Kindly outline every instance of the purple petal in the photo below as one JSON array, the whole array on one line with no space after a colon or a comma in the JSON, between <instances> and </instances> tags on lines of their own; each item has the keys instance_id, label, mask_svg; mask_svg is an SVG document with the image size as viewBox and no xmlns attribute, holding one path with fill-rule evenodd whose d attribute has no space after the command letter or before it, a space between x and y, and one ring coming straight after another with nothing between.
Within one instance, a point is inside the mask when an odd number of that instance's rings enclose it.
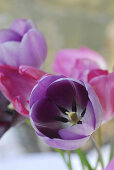
<instances>
[{"instance_id":1,"label":"purple petal","mask_svg":"<svg viewBox=\"0 0 114 170\"><path fill-rule=\"evenodd\" d=\"M60 114L56 106L53 102L48 99L50 98L45 98L35 103L32 107L30 115L31 118L34 123L34 127L35 125L37 129L46 136L50 137L51 138L59 138L58 130L60 129L59 122L56 121L55 116L60 115Z\"/></svg>"},{"instance_id":2,"label":"purple petal","mask_svg":"<svg viewBox=\"0 0 114 170\"><path fill-rule=\"evenodd\" d=\"M32 21L31 20L21 19L18 19L14 20L14 21L11 25L10 29L16 32L22 36L26 33L29 29L36 28L36 27Z\"/></svg>"},{"instance_id":3,"label":"purple petal","mask_svg":"<svg viewBox=\"0 0 114 170\"><path fill-rule=\"evenodd\" d=\"M40 99L44 98L46 96L46 92L49 85L53 82L60 78L64 78L64 76L60 75L56 76L44 76L34 88L32 91L30 98L30 106L31 108L33 104Z\"/></svg>"},{"instance_id":4,"label":"purple petal","mask_svg":"<svg viewBox=\"0 0 114 170\"><path fill-rule=\"evenodd\" d=\"M1 30L0 31L0 44L8 41L21 41L21 39L22 37L17 33L11 30L5 29Z\"/></svg>"},{"instance_id":5,"label":"purple petal","mask_svg":"<svg viewBox=\"0 0 114 170\"><path fill-rule=\"evenodd\" d=\"M6 65L17 66L18 65L18 61L19 49L20 45L19 42L15 42L14 41L10 42L7 42L0 45L0 65Z\"/></svg>"},{"instance_id":6,"label":"purple petal","mask_svg":"<svg viewBox=\"0 0 114 170\"><path fill-rule=\"evenodd\" d=\"M47 137L43 137L44 141L49 145L52 147L61 149L66 150L73 150L78 148L85 144L85 142L87 142L89 138L89 137L90 136L79 139L73 140L69 140L55 139L57 138L53 139L53 140Z\"/></svg>"},{"instance_id":7,"label":"purple petal","mask_svg":"<svg viewBox=\"0 0 114 170\"><path fill-rule=\"evenodd\" d=\"M84 86L85 85L82 85L80 81L73 81L73 82L75 86L76 93L76 97L75 97L77 105L80 106L81 106L81 107L83 111L86 107L88 100L88 92Z\"/></svg>"},{"instance_id":8,"label":"purple petal","mask_svg":"<svg viewBox=\"0 0 114 170\"><path fill-rule=\"evenodd\" d=\"M97 96L94 90L93 89L89 84L85 83L85 86L88 92L88 95L93 107L94 113L94 118L95 116L94 121L94 128L97 129L100 125L103 120L103 110L98 97Z\"/></svg>"},{"instance_id":9,"label":"purple petal","mask_svg":"<svg viewBox=\"0 0 114 170\"><path fill-rule=\"evenodd\" d=\"M92 134L94 130L94 121L93 116L92 112L93 114L93 109L90 102L89 102L87 106L87 107L84 117L82 119L82 124L77 124L73 126L59 130L59 134L62 139L67 140L73 140L83 138L88 136Z\"/></svg>"},{"instance_id":10,"label":"purple petal","mask_svg":"<svg viewBox=\"0 0 114 170\"><path fill-rule=\"evenodd\" d=\"M55 102L55 104L57 104L64 107L68 109L69 108L71 108L72 104L72 102L76 94L76 92L73 82L65 79L62 80L60 79L52 83L51 84L48 88L46 94L51 100Z\"/></svg>"},{"instance_id":11,"label":"purple petal","mask_svg":"<svg viewBox=\"0 0 114 170\"><path fill-rule=\"evenodd\" d=\"M44 38L42 33L36 29L32 29L26 33L23 37L22 41L20 45L20 51L19 62L19 66L20 64L27 65L31 65L36 67L40 67L44 61L46 57L47 53L47 49L46 42Z\"/></svg>"}]
</instances>

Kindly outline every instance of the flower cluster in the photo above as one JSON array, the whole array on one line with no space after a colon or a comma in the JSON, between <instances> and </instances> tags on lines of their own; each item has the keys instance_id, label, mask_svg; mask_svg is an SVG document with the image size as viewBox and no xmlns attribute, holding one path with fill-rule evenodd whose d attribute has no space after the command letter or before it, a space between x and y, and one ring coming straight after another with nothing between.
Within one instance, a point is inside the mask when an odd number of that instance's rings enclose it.
<instances>
[{"instance_id":1,"label":"flower cluster","mask_svg":"<svg viewBox=\"0 0 114 170\"><path fill-rule=\"evenodd\" d=\"M12 24L9 29L0 30L0 91L1 89L0 98L0 137L5 133L8 128L26 118L30 118L31 123L37 134L44 139L47 144L53 147L66 150L72 150L80 147L89 139L93 132L99 128L102 122L112 118L114 115L114 72L109 73L107 69L107 63L101 55L85 47L78 49L66 49L57 53L53 64L53 70L61 75L55 75L49 74L39 69L46 57L47 53L47 49L46 42L41 32L37 28L32 21L23 19L17 19ZM15 110L9 109L10 102L11 102Z\"/></svg>"}]
</instances>

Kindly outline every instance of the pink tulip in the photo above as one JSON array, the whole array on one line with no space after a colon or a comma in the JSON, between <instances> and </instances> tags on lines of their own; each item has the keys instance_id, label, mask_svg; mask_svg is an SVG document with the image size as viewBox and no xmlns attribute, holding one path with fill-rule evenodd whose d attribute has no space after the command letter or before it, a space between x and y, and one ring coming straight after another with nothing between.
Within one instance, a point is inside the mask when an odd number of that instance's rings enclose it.
<instances>
[{"instance_id":1,"label":"pink tulip","mask_svg":"<svg viewBox=\"0 0 114 170\"><path fill-rule=\"evenodd\" d=\"M53 70L58 73L62 74L66 76L71 77L75 79L78 79L86 81L88 80L88 73L93 70L100 69L106 69L107 67L107 65L105 59L99 54L94 51L91 50L85 47L83 47L79 49L65 49L60 51L56 54L55 59L53 65Z\"/></svg>"},{"instance_id":2,"label":"pink tulip","mask_svg":"<svg viewBox=\"0 0 114 170\"><path fill-rule=\"evenodd\" d=\"M29 113L29 97L32 89L37 82L39 78L43 76L45 73L42 71L32 67L28 66L21 66L18 68L5 65L6 66L0 66L0 88L2 92L5 96L13 105L16 111L26 117L28 117Z\"/></svg>"},{"instance_id":3,"label":"pink tulip","mask_svg":"<svg viewBox=\"0 0 114 170\"><path fill-rule=\"evenodd\" d=\"M90 83L94 89L96 93L99 98L101 104L104 112L104 119L107 120L113 117L114 115L114 72L112 73L111 73L107 75L103 75L95 77L94 78L90 80Z\"/></svg>"}]
</instances>

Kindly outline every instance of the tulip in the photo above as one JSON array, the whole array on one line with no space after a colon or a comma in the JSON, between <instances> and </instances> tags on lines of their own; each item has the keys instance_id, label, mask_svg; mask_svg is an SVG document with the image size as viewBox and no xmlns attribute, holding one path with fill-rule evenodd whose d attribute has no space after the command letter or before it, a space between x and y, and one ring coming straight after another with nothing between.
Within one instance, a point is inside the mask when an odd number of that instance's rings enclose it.
<instances>
[{"instance_id":1,"label":"tulip","mask_svg":"<svg viewBox=\"0 0 114 170\"><path fill-rule=\"evenodd\" d=\"M102 108L98 98L95 93L92 87L88 84L81 81L77 81L70 78L66 78L65 76L57 75L58 76L53 75L49 75L41 78L35 86L32 91L30 97L30 105L31 109L30 114L30 119L33 126L37 134L42 137L47 144L53 147L66 150L73 150L82 146L89 138L92 133L100 126L102 119Z\"/></svg>"},{"instance_id":2,"label":"tulip","mask_svg":"<svg viewBox=\"0 0 114 170\"><path fill-rule=\"evenodd\" d=\"M79 49L65 49L60 51L56 54L55 59L53 65L53 70L58 73L61 74L62 74L68 77L85 81L88 81L88 76L89 72L93 70L106 69L107 67L107 65L105 59L99 54L94 51L91 50L85 47L83 47ZM103 75L103 72L102 73Z\"/></svg>"},{"instance_id":3,"label":"tulip","mask_svg":"<svg viewBox=\"0 0 114 170\"><path fill-rule=\"evenodd\" d=\"M111 160L111 161L104 170L113 170L114 168L114 159Z\"/></svg>"},{"instance_id":4,"label":"tulip","mask_svg":"<svg viewBox=\"0 0 114 170\"><path fill-rule=\"evenodd\" d=\"M109 73L108 70L103 70L107 68L107 65L105 60L104 60L102 56L91 50L86 48L82 48L78 50L67 49L59 52L58 52L55 59L53 67L55 72L61 73L72 78L73 78L88 82L91 84L95 91L98 97L103 109L103 121L106 121L110 119L114 116L114 72L113 73Z\"/></svg>"},{"instance_id":5,"label":"tulip","mask_svg":"<svg viewBox=\"0 0 114 170\"><path fill-rule=\"evenodd\" d=\"M13 104L15 110L23 116L25 117L29 117L29 97L32 89L37 82L39 78L41 78L45 73L42 71L32 67L28 66L21 66L18 68L10 66L4 65L5 66L0 66L0 89L2 93L6 98L9 101Z\"/></svg>"},{"instance_id":6,"label":"tulip","mask_svg":"<svg viewBox=\"0 0 114 170\"><path fill-rule=\"evenodd\" d=\"M40 67L44 61L46 57L47 53L47 47L45 39L42 33L39 31L31 20L20 19L16 19L8 29L4 29L0 30L0 65L7 65L19 67L21 65L25 65L37 67Z\"/></svg>"}]
</instances>

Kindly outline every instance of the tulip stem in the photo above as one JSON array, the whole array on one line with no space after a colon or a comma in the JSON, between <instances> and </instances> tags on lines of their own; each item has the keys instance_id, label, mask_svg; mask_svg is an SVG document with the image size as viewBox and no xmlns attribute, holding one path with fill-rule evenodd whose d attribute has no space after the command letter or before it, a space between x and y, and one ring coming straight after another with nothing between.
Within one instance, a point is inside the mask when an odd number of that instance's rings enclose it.
<instances>
[{"instance_id":1,"label":"tulip stem","mask_svg":"<svg viewBox=\"0 0 114 170\"><path fill-rule=\"evenodd\" d=\"M100 162L103 170L104 166L102 155L100 149L93 136L92 136L90 137L92 142L96 149L98 153Z\"/></svg>"},{"instance_id":2,"label":"tulip stem","mask_svg":"<svg viewBox=\"0 0 114 170\"><path fill-rule=\"evenodd\" d=\"M67 152L68 158L68 162L67 163L69 170L72 170L71 158L71 154L69 150L65 151Z\"/></svg>"},{"instance_id":3,"label":"tulip stem","mask_svg":"<svg viewBox=\"0 0 114 170\"><path fill-rule=\"evenodd\" d=\"M101 130L101 125L97 131L98 137L98 142L100 148L102 144L102 143Z\"/></svg>"},{"instance_id":4,"label":"tulip stem","mask_svg":"<svg viewBox=\"0 0 114 170\"><path fill-rule=\"evenodd\" d=\"M63 150L54 148L56 152L58 152L62 157L64 161L64 162L68 168L70 170L72 170L71 158L70 151L66 151L66 155L65 152ZM68 156L68 157L67 158L67 156Z\"/></svg>"}]
</instances>

